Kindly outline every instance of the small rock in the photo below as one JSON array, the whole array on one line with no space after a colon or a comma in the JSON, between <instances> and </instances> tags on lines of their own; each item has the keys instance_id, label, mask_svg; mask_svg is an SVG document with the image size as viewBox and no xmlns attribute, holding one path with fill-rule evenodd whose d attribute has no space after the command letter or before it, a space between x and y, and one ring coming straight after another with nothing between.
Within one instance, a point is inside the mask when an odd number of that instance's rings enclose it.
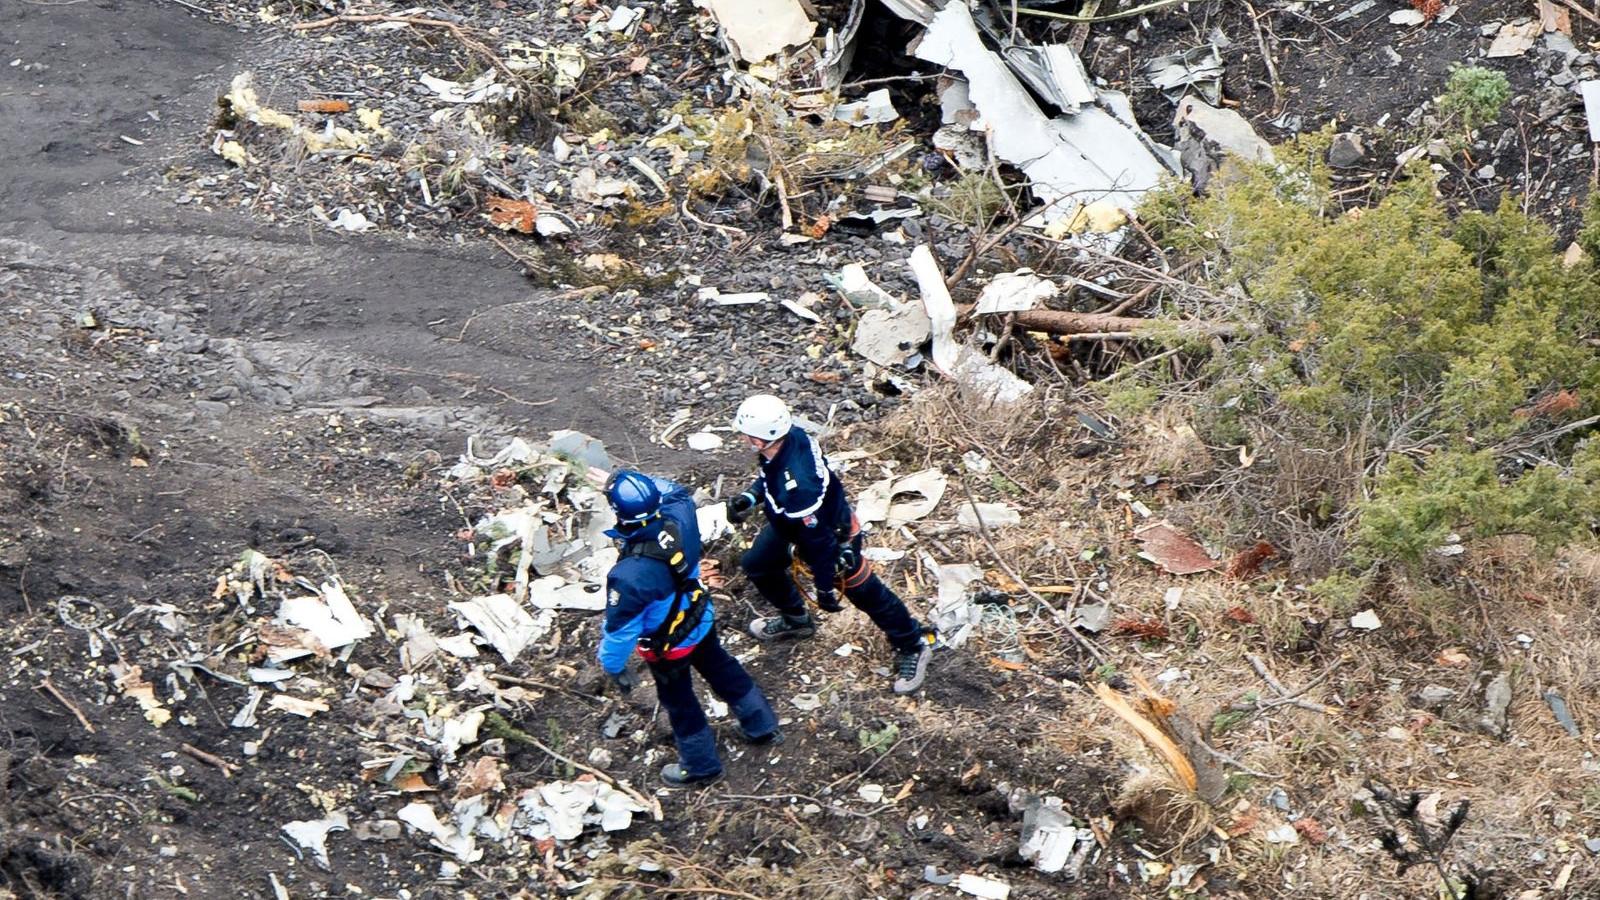
<instances>
[{"instance_id":1,"label":"small rock","mask_svg":"<svg viewBox=\"0 0 1600 900\"><path fill-rule=\"evenodd\" d=\"M1346 132L1335 135L1328 152L1328 163L1335 167L1349 167L1357 164L1365 157L1365 150L1363 142L1358 134L1351 132Z\"/></svg>"},{"instance_id":2,"label":"small rock","mask_svg":"<svg viewBox=\"0 0 1600 900\"><path fill-rule=\"evenodd\" d=\"M1550 79L1551 83L1558 86L1567 86L1573 84L1576 80L1576 76L1570 71L1563 70L1552 75Z\"/></svg>"},{"instance_id":3,"label":"small rock","mask_svg":"<svg viewBox=\"0 0 1600 900\"><path fill-rule=\"evenodd\" d=\"M1487 181L1492 180L1496 177L1496 168L1491 164L1487 164L1477 170L1475 174L1481 180Z\"/></svg>"},{"instance_id":4,"label":"small rock","mask_svg":"<svg viewBox=\"0 0 1600 900\"><path fill-rule=\"evenodd\" d=\"M1418 698L1421 705L1427 708L1436 708L1442 706L1455 697L1456 691L1452 689L1437 685L1430 684L1423 687L1419 693Z\"/></svg>"},{"instance_id":5,"label":"small rock","mask_svg":"<svg viewBox=\"0 0 1600 900\"><path fill-rule=\"evenodd\" d=\"M1299 834L1293 826L1285 824L1271 829L1263 836L1267 843L1291 845L1299 843Z\"/></svg>"},{"instance_id":6,"label":"small rock","mask_svg":"<svg viewBox=\"0 0 1600 900\"><path fill-rule=\"evenodd\" d=\"M1600 838L1589 838L1584 841L1584 847L1593 854L1600 855Z\"/></svg>"},{"instance_id":7,"label":"small rock","mask_svg":"<svg viewBox=\"0 0 1600 900\"><path fill-rule=\"evenodd\" d=\"M352 829L358 840L367 841L391 841L399 839L402 834L401 822L394 820L380 819L357 822Z\"/></svg>"},{"instance_id":8,"label":"small rock","mask_svg":"<svg viewBox=\"0 0 1600 900\"><path fill-rule=\"evenodd\" d=\"M607 718L602 726L602 733L608 739L616 739L627 726L627 718L614 710Z\"/></svg>"},{"instance_id":9,"label":"small rock","mask_svg":"<svg viewBox=\"0 0 1600 900\"><path fill-rule=\"evenodd\" d=\"M1479 723L1480 727L1490 735L1498 738L1504 736L1508 727L1508 711L1512 697L1510 676L1503 672L1496 675L1485 690L1485 701L1486 713Z\"/></svg>"}]
</instances>

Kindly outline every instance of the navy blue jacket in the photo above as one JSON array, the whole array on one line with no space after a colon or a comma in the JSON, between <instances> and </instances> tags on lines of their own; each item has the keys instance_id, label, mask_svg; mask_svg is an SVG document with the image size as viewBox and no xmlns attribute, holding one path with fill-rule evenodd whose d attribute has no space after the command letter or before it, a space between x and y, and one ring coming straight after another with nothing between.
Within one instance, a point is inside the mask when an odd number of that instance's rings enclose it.
<instances>
[{"instance_id":1,"label":"navy blue jacket","mask_svg":"<svg viewBox=\"0 0 1600 900\"><path fill-rule=\"evenodd\" d=\"M659 518L642 529L623 538L623 555L607 575L607 605L598 657L604 670L611 674L620 673L641 639L653 633L665 621L673 606L677 585L670 568L662 560L626 554L626 548L636 542L657 540L664 524ZM687 487L656 477L655 482L662 495L661 515L676 525L682 549L690 561L690 577L699 578L702 547L693 498ZM673 658L687 655L712 627L713 611L708 602L705 614L688 639L676 645L668 655Z\"/></svg>"},{"instance_id":2,"label":"navy blue jacket","mask_svg":"<svg viewBox=\"0 0 1600 900\"><path fill-rule=\"evenodd\" d=\"M779 534L796 547L799 557L811 570L817 591L834 591L841 532L848 536L851 520L851 510L841 480L828 464L818 444L800 427L792 426L778 452L770 460L759 456L760 474L751 485L750 492L761 501L768 521Z\"/></svg>"}]
</instances>

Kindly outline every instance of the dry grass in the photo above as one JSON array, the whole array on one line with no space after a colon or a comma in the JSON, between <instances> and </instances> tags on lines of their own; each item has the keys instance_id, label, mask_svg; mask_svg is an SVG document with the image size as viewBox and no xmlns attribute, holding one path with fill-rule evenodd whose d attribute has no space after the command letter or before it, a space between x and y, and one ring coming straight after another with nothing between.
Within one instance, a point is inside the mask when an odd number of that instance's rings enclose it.
<instances>
[{"instance_id":1,"label":"dry grass","mask_svg":"<svg viewBox=\"0 0 1600 900\"><path fill-rule=\"evenodd\" d=\"M1165 771L1154 769L1135 772L1122 784L1114 804L1118 816L1136 821L1146 830L1146 838L1160 848L1183 849L1211 834L1218 823L1217 810L1198 796L1177 783Z\"/></svg>"},{"instance_id":2,"label":"dry grass","mask_svg":"<svg viewBox=\"0 0 1600 900\"><path fill-rule=\"evenodd\" d=\"M967 475L980 500L1009 499L1025 508L1023 525L997 535L997 547L1032 584L1073 584L1077 575L1107 582L1114 615L1162 623L1169 639L1103 635L1098 639L1120 674L1154 679L1163 672L1182 673L1162 689L1209 731L1209 745L1229 757L1230 793L1213 808L1172 787L1145 746L1080 688L1061 688L1064 724L1043 726L1047 739L1069 753L1100 755L1125 773L1116 809L1141 827L1140 845L1169 853L1173 862L1205 862L1208 850L1249 896L1436 897L1440 878L1428 865L1401 873L1378 842L1383 822L1352 803L1370 778L1429 799L1445 812L1462 799L1472 803L1466 824L1442 855L1453 878L1476 872L1491 896L1549 890L1567 864L1574 864L1565 896L1599 896L1600 879L1581 840L1600 832L1600 784L1590 758L1600 721L1591 703L1600 675L1600 548L1575 546L1553 556L1519 538L1480 542L1417 578L1381 574L1348 596L1307 594L1304 574L1325 566L1345 546L1336 521L1331 534L1315 532L1313 515L1292 516L1307 532L1252 580L1232 580L1221 574L1176 578L1138 559L1130 533L1139 520L1115 495L1109 480L1144 471L1204 479L1206 457L1181 442L1183 418L1157 412L1120 428L1133 443L1121 454L1083 462L1069 458L1071 406L1046 394L1018 413L986 420L947 388L936 388L903 409L879 432L880 450L917 466L937 464L954 473L961 453L975 449L1017 476L1025 494L1013 499ZM1301 508L1317 496L1350 488L1355 457L1310 456L1280 448L1271 460L1281 501ZM1136 494L1156 511L1204 536L1256 537L1216 495L1189 504L1160 486ZM1509 736L1503 740L1482 730L1484 685L1500 670L1514 675ZM977 561L989 567L988 548L967 534L940 536L939 561ZM1025 643L1035 652L1058 652L1069 643L1050 620L1023 616ZM1581 732L1575 739L1558 725L1544 697L1551 689L1566 699ZM1254 655L1287 690L1328 710L1319 713L1286 702L1250 663ZM1304 818L1303 831L1325 842L1269 843L1267 832ZM1384 623L1375 633L1350 629L1349 616L1371 607ZM1425 709L1418 694L1430 684L1457 692L1441 706ZM1284 526L1273 509L1260 509L1253 522L1262 529ZM923 535L965 497L955 495L917 532ZM1164 599L1174 586L1184 589L1175 609ZM1033 429L1042 416L1056 423L1047 435ZM1101 550L1090 564L1076 559L1081 550ZM969 648L973 666L982 658L982 640ZM1281 789L1291 811L1274 806L1275 789Z\"/></svg>"}]
</instances>

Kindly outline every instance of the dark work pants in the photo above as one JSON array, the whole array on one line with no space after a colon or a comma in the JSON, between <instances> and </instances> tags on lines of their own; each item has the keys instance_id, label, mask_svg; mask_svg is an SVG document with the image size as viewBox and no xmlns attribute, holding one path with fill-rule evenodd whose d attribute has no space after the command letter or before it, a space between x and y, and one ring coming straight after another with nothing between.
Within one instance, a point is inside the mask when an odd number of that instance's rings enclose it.
<instances>
[{"instance_id":1,"label":"dark work pants","mask_svg":"<svg viewBox=\"0 0 1600 900\"><path fill-rule=\"evenodd\" d=\"M777 719L766 697L740 663L722 647L714 625L688 655L674 660L648 663L655 681L657 696L671 723L681 765L690 776L710 775L722 771L714 734L694 692L690 670L698 671L709 687L735 713L745 737L755 739L765 737L778 729Z\"/></svg>"},{"instance_id":2,"label":"dark work pants","mask_svg":"<svg viewBox=\"0 0 1600 900\"><path fill-rule=\"evenodd\" d=\"M792 546L768 523L741 559L741 567L763 598L781 613L792 618L806 616L804 601L790 573ZM893 647L902 653L919 650L923 634L923 627L910 613L904 602L874 573L859 584L844 591L846 598L869 617L884 633ZM858 533L853 540L859 552L863 538Z\"/></svg>"}]
</instances>

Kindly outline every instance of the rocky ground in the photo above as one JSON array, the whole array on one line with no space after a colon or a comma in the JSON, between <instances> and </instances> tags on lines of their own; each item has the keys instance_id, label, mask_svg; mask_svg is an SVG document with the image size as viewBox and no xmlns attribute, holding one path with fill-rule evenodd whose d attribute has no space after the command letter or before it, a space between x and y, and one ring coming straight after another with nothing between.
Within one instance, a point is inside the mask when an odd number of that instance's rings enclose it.
<instances>
[{"instance_id":1,"label":"rocky ground","mask_svg":"<svg viewBox=\"0 0 1600 900\"><path fill-rule=\"evenodd\" d=\"M958 873L1009 883L1012 896L1423 896L1428 872L1400 876L1350 804L1361 767L1338 768L1361 736L1377 770L1424 779L1487 810L1463 858L1500 875L1498 896L1585 896L1595 888L1593 772L1531 696L1517 698L1522 746L1548 748L1549 791L1506 802L1507 755L1440 699L1409 700L1425 682L1481 690L1443 648L1337 629L1300 647L1273 593L1150 575L1127 536L1133 505L1169 501L1131 459L1079 461L1108 448L1045 355L1018 356L1017 368L1040 382L1039 424L985 421L931 390L912 411L901 394L925 376L870 367L849 351L855 316L826 280L854 261L889 292L916 297L906 256L923 242L953 271L985 233L953 212L865 225L847 214L909 204L914 187L947 204L958 176L925 141L939 108L925 80L889 81L904 120L868 137L811 123L811 142L848 139L856 156L915 139L916 151L868 183L909 195L868 202L864 184L819 176L793 198L789 230L773 191L747 180L684 204L682 186L710 154L732 96L714 27L685 4L641 4L643 20L617 33L596 5L492 2L401 14L464 22L544 62L540 113L497 110L474 123L417 83L424 72L454 80L487 65L444 27L368 31L369 22L317 23L341 7L5 1L0 93L0 265L0 800L0 897L953 896ZM580 674L596 640L594 617L575 613L516 660L401 657L411 620L443 637L460 631L448 607L486 574L461 531L508 501L498 485L465 489L443 476L475 433L487 448L572 428L602 439L614 458L709 488L746 470L741 452L687 452L683 435L725 422L740 397L760 387L787 392L811 419L845 429L833 447L860 450L853 486L978 454L1004 471L969 472L980 497L1023 506L1028 524L998 537L1032 584L1088 575L1131 615L1094 660L1000 569L989 573L1002 602L966 646L940 653L927 691L912 699L887 695L882 641L848 613L801 649L766 651L733 637L756 609L736 577L724 608L729 635L788 719L789 743L758 753L728 737L729 781L696 796L654 795L653 775L670 746L646 696L598 698ZM1341 21L1347 3L1199 3L1092 28L1083 56L1092 73L1131 93L1147 133L1170 141L1172 104L1135 74L1140 60L1224 37L1224 94L1271 140L1335 123L1363 137L1364 155L1342 171L1353 203L1393 176L1395 155L1427 138L1426 109L1452 64L1476 61L1495 25L1528 13L1470 0L1426 27L1390 25L1388 1ZM1147 795L1121 792L1140 749L1082 684L1123 672L1156 678L1193 710L1259 700L1245 648L1268 653L1284 682L1303 686L1338 664L1362 673L1320 700L1349 707L1340 730L1297 706L1253 717L1222 748L1245 759L1230 803L1211 818L1138 808ZM1569 231L1592 171L1581 104L1570 83L1594 75L1590 22L1574 15L1570 51L1557 32L1502 64L1516 91L1505 115L1444 166L1443 189L1466 206L1520 194ZM257 611L214 589L249 547L315 584L335 574L379 631L330 658L296 662L281 693L327 706L308 717L264 706L252 727L233 727L264 645ZM573 779L590 765L662 804L662 818L566 841L513 833L468 862L396 818L416 801L439 809ZM926 606L943 563L992 563L993 549L954 521L960 487L923 528L886 534L893 582ZM388 133L361 153L318 155L217 105L246 71L262 105L296 112L300 100L348 101L350 111L296 113L304 127ZM1037 871L1017 850L1040 796L1060 797L1085 851L1075 882ZM490 226L486 195L524 195L568 232L544 237ZM434 729L484 706L512 726L445 753ZM1075 264L1030 242L1011 242L971 270ZM281 829L339 814L351 827L328 837L326 864ZM1583 653L1541 661L1571 699L1590 686ZM864 58L853 78L901 78L918 64L895 51ZM1552 602L1521 627L1541 636L1582 621L1583 610ZM1204 635L1178 649L1159 644L1140 615ZM706 303L701 289L771 294L754 306ZM240 167L212 151L221 127L250 155ZM143 681L170 720L158 725L133 695ZM873 38L898 48L905 27L879 16ZM329 227L344 211L373 224L364 234ZM569 84L553 65L577 53L586 67ZM1191 591L1179 611L1164 605L1174 585ZM664 177L668 198L630 158ZM1274 727L1304 735L1279 749Z\"/></svg>"}]
</instances>

